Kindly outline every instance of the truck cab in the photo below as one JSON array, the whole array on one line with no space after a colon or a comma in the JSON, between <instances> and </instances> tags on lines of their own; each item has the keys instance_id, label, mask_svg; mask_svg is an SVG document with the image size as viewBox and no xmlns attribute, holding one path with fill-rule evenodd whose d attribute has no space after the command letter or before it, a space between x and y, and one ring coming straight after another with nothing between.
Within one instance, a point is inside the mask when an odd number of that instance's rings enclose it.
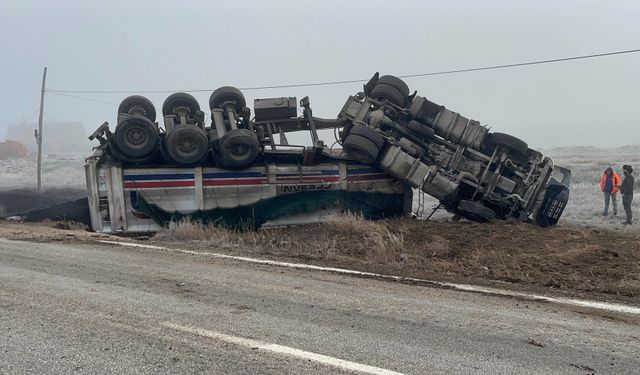
<instances>
[{"instance_id":1,"label":"truck cab","mask_svg":"<svg viewBox=\"0 0 640 375\"><path fill-rule=\"evenodd\" d=\"M556 224L569 199L570 170L555 166L551 159L528 147L526 142L508 134L489 131L488 127L414 93L410 94L408 86L395 76L379 76L377 72L365 86L363 91L349 97L338 116L338 123L343 129L340 140L346 153L362 163L379 166L384 171L411 186L438 199L446 209L470 220L485 221L497 218L518 221L530 221L544 227Z\"/></svg>"}]
</instances>

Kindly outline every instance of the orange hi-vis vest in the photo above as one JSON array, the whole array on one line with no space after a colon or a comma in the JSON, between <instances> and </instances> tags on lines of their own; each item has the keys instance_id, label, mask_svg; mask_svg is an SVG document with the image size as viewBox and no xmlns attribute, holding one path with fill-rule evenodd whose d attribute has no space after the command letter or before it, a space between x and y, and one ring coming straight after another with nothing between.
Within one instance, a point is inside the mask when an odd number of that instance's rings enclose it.
<instances>
[{"instance_id":1,"label":"orange hi-vis vest","mask_svg":"<svg viewBox=\"0 0 640 375\"><path fill-rule=\"evenodd\" d=\"M617 193L619 190L619 186L621 183L620 176L614 172L612 174L612 180L613 188L612 193ZM606 173L603 173L603 174L600 185L601 191L605 192L604 191L606 181L606 177L607 177Z\"/></svg>"}]
</instances>

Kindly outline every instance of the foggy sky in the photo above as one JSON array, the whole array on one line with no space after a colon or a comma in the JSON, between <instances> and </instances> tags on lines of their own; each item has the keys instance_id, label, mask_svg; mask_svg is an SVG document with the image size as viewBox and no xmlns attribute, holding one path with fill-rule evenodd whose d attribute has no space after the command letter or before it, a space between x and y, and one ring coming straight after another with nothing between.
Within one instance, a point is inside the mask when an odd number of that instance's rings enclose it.
<instances>
[{"instance_id":1,"label":"foggy sky","mask_svg":"<svg viewBox=\"0 0 640 375\"><path fill-rule=\"evenodd\" d=\"M4 1L0 5L0 141L8 123L36 122L42 67L48 66L48 89L94 90L159 90L214 89L225 84L242 87L369 78L374 72L401 75L640 48L640 4L636 1L355 1L103 1ZM410 87L431 100L491 126L492 130L513 133L535 147L589 145L605 147L640 143L640 74L640 53L596 59L498 70L406 79ZM47 93L45 105L46 120L53 122L82 121L90 132L106 119L115 126L117 105L91 102ZM315 116L335 118L347 96L360 90L361 83L331 86L245 91L249 104L257 97L309 95ZM117 104L128 94L71 94ZM167 94L143 94L154 101L158 113ZM205 109L210 92L193 94Z\"/></svg>"}]
</instances>

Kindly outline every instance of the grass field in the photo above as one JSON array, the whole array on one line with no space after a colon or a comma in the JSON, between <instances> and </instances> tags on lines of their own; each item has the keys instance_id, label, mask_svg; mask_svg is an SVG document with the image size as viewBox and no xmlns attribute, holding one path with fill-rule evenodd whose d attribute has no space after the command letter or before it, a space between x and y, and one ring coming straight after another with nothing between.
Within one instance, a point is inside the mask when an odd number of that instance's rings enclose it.
<instances>
[{"instance_id":1,"label":"grass field","mask_svg":"<svg viewBox=\"0 0 640 375\"><path fill-rule=\"evenodd\" d=\"M62 155L48 155L43 157L42 180L42 185L44 189L51 190L55 190L63 188L76 189L86 189L83 165L86 155L60 156ZM25 159L0 160L0 190L21 189L33 190L37 188L37 173L35 155Z\"/></svg>"},{"instance_id":2,"label":"grass field","mask_svg":"<svg viewBox=\"0 0 640 375\"><path fill-rule=\"evenodd\" d=\"M613 228L621 228L624 215L620 196L618 196L618 217L609 216L605 218L601 216L604 205L604 199L599 186L600 181L603 171L610 166L622 177L622 165L627 164L632 165L635 169L640 167L640 146L626 146L613 149L603 149L586 147L557 148L543 151L553 159L556 165L564 166L572 170L572 178L570 198L569 203L563 215L563 222L586 225ZM637 209L638 202L634 202L634 213L638 214ZM636 177L636 191L639 182Z\"/></svg>"}]
</instances>

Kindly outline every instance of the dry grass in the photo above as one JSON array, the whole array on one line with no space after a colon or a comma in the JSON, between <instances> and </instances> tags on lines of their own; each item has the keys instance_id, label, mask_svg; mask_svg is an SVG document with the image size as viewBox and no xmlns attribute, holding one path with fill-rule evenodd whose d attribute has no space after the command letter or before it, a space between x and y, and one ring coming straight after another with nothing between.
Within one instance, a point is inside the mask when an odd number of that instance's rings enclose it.
<instances>
[{"instance_id":1,"label":"dry grass","mask_svg":"<svg viewBox=\"0 0 640 375\"><path fill-rule=\"evenodd\" d=\"M206 225L198 221L193 221L188 218L184 218L179 221L171 221L165 229L155 234L154 238L159 240L179 242L180 241L204 241L219 245L229 245L234 243L237 239L237 233L219 226L213 225Z\"/></svg>"},{"instance_id":2,"label":"dry grass","mask_svg":"<svg viewBox=\"0 0 640 375\"><path fill-rule=\"evenodd\" d=\"M51 224L52 228L67 230L87 230L88 228L86 224L80 223L70 220L65 220L61 221L57 221Z\"/></svg>"},{"instance_id":3,"label":"dry grass","mask_svg":"<svg viewBox=\"0 0 640 375\"><path fill-rule=\"evenodd\" d=\"M407 276L459 280L463 278L498 280L570 291L595 292L633 297L640 296L640 237L633 233L575 227L559 227L544 229L530 225L499 222L485 224L428 222L408 219L394 219L372 222L355 215L341 215L330 218L327 223L254 231L235 231L185 220L171 224L153 239L183 243L235 252L262 254L269 256L307 261L313 263Z\"/></svg>"},{"instance_id":4,"label":"dry grass","mask_svg":"<svg viewBox=\"0 0 640 375\"><path fill-rule=\"evenodd\" d=\"M252 251L289 256L301 256L314 259L367 259L371 262L385 264L403 261L404 235L400 232L391 230L386 223L365 220L361 216L353 214L331 216L328 222L320 226L304 226L254 231L248 230L238 231L186 219L171 223L162 231L156 234L154 238L161 241L180 242L189 241L227 248L240 248Z\"/></svg>"},{"instance_id":5,"label":"dry grass","mask_svg":"<svg viewBox=\"0 0 640 375\"><path fill-rule=\"evenodd\" d=\"M354 256L363 255L372 262L384 264L396 263L405 259L404 248L404 236L401 232L392 230L385 221L369 221L356 214L344 214L340 215L332 216L325 225L327 232L332 234L331 237L333 243L340 239L344 239L336 245ZM322 246L317 243L316 246Z\"/></svg>"}]
</instances>

